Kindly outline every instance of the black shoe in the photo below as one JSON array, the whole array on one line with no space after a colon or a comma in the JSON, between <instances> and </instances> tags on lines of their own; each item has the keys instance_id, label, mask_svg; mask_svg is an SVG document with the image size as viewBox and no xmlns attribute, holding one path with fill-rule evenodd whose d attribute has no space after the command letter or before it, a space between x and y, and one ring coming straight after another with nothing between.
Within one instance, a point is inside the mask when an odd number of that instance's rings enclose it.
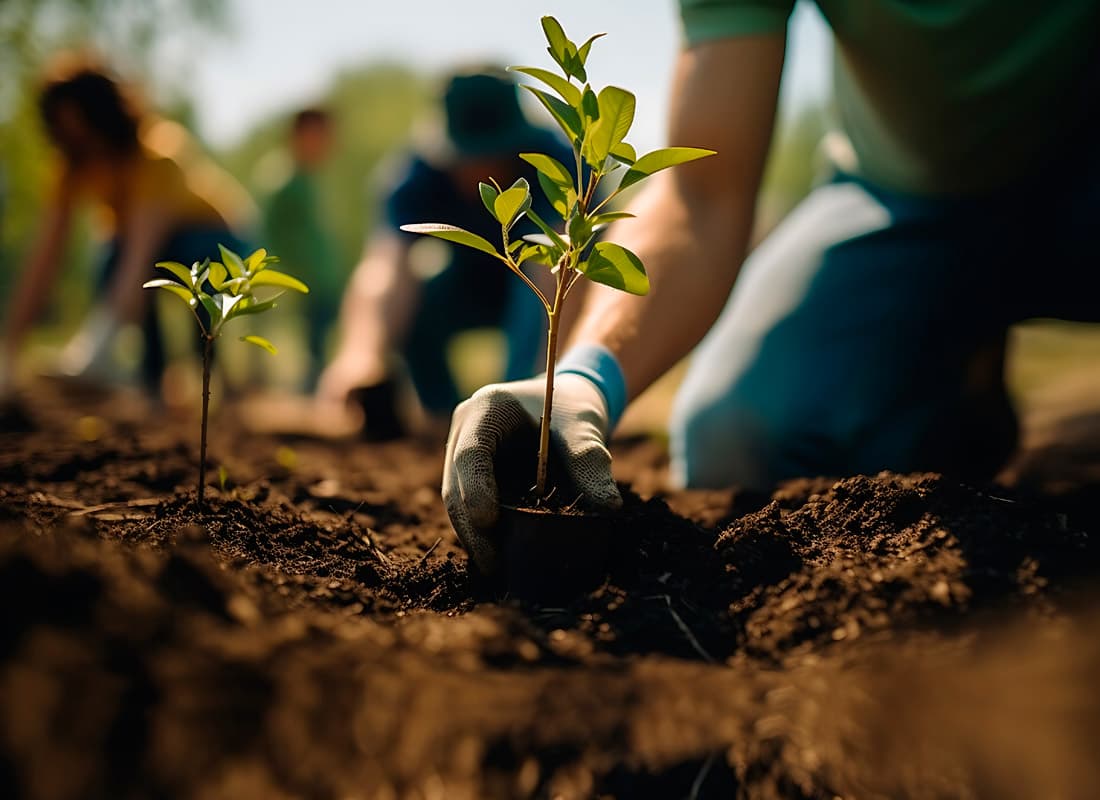
<instances>
[{"instance_id":1,"label":"black shoe","mask_svg":"<svg viewBox=\"0 0 1100 800\"><path fill-rule=\"evenodd\" d=\"M361 436L365 441L378 442L389 441L405 437L408 433L398 410L399 402L397 386L394 380L387 380L380 383L355 389L349 394L349 402L357 405L363 410L364 420Z\"/></svg>"}]
</instances>

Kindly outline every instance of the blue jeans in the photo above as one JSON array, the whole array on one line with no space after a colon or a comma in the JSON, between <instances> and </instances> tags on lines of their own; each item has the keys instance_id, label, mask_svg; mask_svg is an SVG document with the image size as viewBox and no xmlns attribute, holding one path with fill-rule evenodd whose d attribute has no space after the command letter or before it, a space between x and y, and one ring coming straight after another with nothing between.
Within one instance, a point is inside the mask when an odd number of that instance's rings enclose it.
<instances>
[{"instance_id":1,"label":"blue jeans","mask_svg":"<svg viewBox=\"0 0 1100 800\"><path fill-rule=\"evenodd\" d=\"M929 198L902 195L844 175L814 191L749 257L722 313L696 351L675 403L670 427L673 479L681 485L703 487L738 485L760 489L794 476L933 470L978 477L991 476L1014 446L1016 425L1002 378L1003 344L1009 324L1036 316L1100 322L1100 263L1096 259L1095 233L1100 222L1100 167L1083 162L1055 177L1035 178L989 197Z\"/></svg>"},{"instance_id":2,"label":"blue jeans","mask_svg":"<svg viewBox=\"0 0 1100 800\"><path fill-rule=\"evenodd\" d=\"M516 380L529 377L537 370L536 361L543 350L546 326L544 309L533 293L517 276L503 275L506 282L497 296L483 290L483 283L461 270L450 267L423 283L416 314L402 347L402 354L421 404L432 414L444 416L450 413L461 399L446 357L448 343L456 333L483 327L500 327L505 335L507 350L504 380ZM489 269L504 269L490 263Z\"/></svg>"},{"instance_id":3,"label":"blue jeans","mask_svg":"<svg viewBox=\"0 0 1100 800\"><path fill-rule=\"evenodd\" d=\"M206 259L220 260L219 243L243 256L252 251L242 240L226 228L211 226L193 226L179 229L167 238L158 251L148 270L149 277L161 277L153 265L160 261L177 261L189 267L194 262ZM147 302L142 324L144 349L141 367L142 380L147 389L157 393L166 365L166 359L161 329L155 302ZM118 268L121 251L121 242L117 238L108 245L99 272L98 288L102 291L113 277Z\"/></svg>"}]
</instances>

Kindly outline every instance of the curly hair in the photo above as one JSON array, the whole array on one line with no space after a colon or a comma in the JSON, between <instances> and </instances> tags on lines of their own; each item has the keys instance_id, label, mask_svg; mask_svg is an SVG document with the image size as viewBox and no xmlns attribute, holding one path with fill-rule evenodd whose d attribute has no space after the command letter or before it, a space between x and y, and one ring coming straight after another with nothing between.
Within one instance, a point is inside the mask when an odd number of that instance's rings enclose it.
<instances>
[{"instance_id":1,"label":"curly hair","mask_svg":"<svg viewBox=\"0 0 1100 800\"><path fill-rule=\"evenodd\" d=\"M67 106L76 109L92 130L96 132L111 151L119 155L129 155L139 148L138 132L142 115L136 104L119 83L106 69L86 61L81 63L65 64L48 75L41 85L38 101L40 114L52 138L57 139L56 134L60 109Z\"/></svg>"}]
</instances>

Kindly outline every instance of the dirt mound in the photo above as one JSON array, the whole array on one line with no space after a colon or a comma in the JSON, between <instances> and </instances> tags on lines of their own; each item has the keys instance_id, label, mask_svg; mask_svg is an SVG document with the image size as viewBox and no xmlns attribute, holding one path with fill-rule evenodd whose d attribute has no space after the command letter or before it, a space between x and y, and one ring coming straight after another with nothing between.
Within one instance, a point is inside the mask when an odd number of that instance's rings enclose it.
<instances>
[{"instance_id":1,"label":"dirt mound","mask_svg":"<svg viewBox=\"0 0 1100 800\"><path fill-rule=\"evenodd\" d=\"M1090 749L1100 726L1098 621L1081 586L1100 572L1100 549L1088 517L1070 516L1004 488L967 487L934 475L818 479L787 484L768 499L699 492L644 498L628 492L605 585L566 604L546 608L489 596L472 581L438 499L438 448L414 443L291 442L262 437L222 440L213 455L229 474L203 517L191 508L191 428L170 424L149 432L119 404L74 410L52 393L31 405L34 424L0 437L0 796L41 798L220 797L494 798L499 797L1088 797L1100 792L1100 780ZM619 469L639 486L654 486L659 463L649 448L619 450Z\"/></svg>"}]
</instances>

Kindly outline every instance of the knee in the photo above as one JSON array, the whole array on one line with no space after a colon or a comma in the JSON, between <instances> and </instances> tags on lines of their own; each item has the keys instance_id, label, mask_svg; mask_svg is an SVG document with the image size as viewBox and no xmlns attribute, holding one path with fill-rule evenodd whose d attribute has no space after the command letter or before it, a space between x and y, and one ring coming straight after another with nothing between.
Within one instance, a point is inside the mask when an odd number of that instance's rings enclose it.
<instances>
[{"instance_id":1,"label":"knee","mask_svg":"<svg viewBox=\"0 0 1100 800\"><path fill-rule=\"evenodd\" d=\"M764 489L789 476L783 468L782 450L785 439L793 433L791 424L780 416L763 414L760 409L736 393L720 400L699 404L686 397L678 398L670 426L671 479L675 485L684 488L721 488L735 485L752 489Z\"/></svg>"}]
</instances>

